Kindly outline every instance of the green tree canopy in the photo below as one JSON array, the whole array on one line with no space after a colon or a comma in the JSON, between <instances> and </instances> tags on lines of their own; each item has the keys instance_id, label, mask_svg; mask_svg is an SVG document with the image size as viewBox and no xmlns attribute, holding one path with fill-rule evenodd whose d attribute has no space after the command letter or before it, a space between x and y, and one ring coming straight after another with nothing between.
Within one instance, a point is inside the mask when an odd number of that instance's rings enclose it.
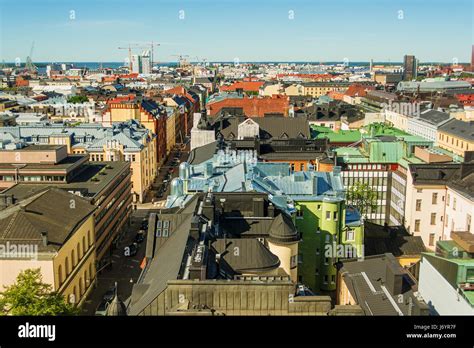
<instances>
[{"instance_id":1,"label":"green tree canopy","mask_svg":"<svg viewBox=\"0 0 474 348\"><path fill-rule=\"evenodd\" d=\"M68 102L71 103L81 103L88 102L89 99L85 96L77 95L79 96L72 96L68 98Z\"/></svg>"},{"instance_id":2,"label":"green tree canopy","mask_svg":"<svg viewBox=\"0 0 474 348\"><path fill-rule=\"evenodd\" d=\"M17 276L16 283L10 286L6 287L4 292L0 293L0 315L44 315L48 316L67 315L71 315L78 314L78 309L72 305L66 302L65 298L59 293L52 291L52 285L43 283L40 268L37 269L28 269L23 271Z\"/></svg>"},{"instance_id":3,"label":"green tree canopy","mask_svg":"<svg viewBox=\"0 0 474 348\"><path fill-rule=\"evenodd\" d=\"M370 186L366 183L361 182L357 182L347 190L347 201L351 204L357 208L360 213L364 218L370 213L376 209L377 205L377 192Z\"/></svg>"}]
</instances>

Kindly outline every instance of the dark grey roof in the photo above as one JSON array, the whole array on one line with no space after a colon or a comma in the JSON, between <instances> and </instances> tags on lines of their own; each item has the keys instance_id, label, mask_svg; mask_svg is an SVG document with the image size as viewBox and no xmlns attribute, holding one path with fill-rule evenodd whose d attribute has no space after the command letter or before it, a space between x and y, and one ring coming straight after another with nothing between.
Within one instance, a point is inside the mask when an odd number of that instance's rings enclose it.
<instances>
[{"instance_id":1,"label":"dark grey roof","mask_svg":"<svg viewBox=\"0 0 474 348\"><path fill-rule=\"evenodd\" d=\"M246 217L248 218L234 219L221 219L219 226L221 230L229 236L234 237L240 237L244 238L251 237L268 237L270 228L272 224L273 220L269 219L256 218L252 217Z\"/></svg>"},{"instance_id":2,"label":"dark grey roof","mask_svg":"<svg viewBox=\"0 0 474 348\"><path fill-rule=\"evenodd\" d=\"M129 311L129 315L136 315L141 312L163 291L166 289L168 280L176 280L179 275L185 253L191 225L193 215L198 199L198 195L195 195L185 208L179 210L175 215L180 215L180 223L172 228L172 232L166 240L158 241L155 246L155 252L153 258L148 260L139 282L133 286ZM155 233L155 238L147 238L147 243L154 243L158 238ZM163 220L170 217L165 218L158 213L159 220ZM175 219L172 224L179 220Z\"/></svg>"},{"instance_id":3,"label":"dark grey roof","mask_svg":"<svg viewBox=\"0 0 474 348\"><path fill-rule=\"evenodd\" d=\"M373 223L372 222L364 221L364 252L366 256L379 255L387 253L390 253L397 257L402 256L414 256L426 251L426 249L420 236L410 236L403 226L384 226Z\"/></svg>"},{"instance_id":4,"label":"dark grey roof","mask_svg":"<svg viewBox=\"0 0 474 348\"><path fill-rule=\"evenodd\" d=\"M191 151L188 159L188 163L192 165L196 165L204 162L212 158L216 151L217 144L217 140L208 144L195 148Z\"/></svg>"},{"instance_id":5,"label":"dark grey roof","mask_svg":"<svg viewBox=\"0 0 474 348\"><path fill-rule=\"evenodd\" d=\"M414 184L423 185L423 184L442 185L446 185L455 190L465 195L469 198L474 198L474 162L465 163L433 164L409 164L409 169L413 177Z\"/></svg>"},{"instance_id":6,"label":"dark grey roof","mask_svg":"<svg viewBox=\"0 0 474 348\"><path fill-rule=\"evenodd\" d=\"M294 224L290 217L285 214L280 214L275 217L270 227L269 236L269 240L276 243L296 243L299 239L299 235Z\"/></svg>"},{"instance_id":7,"label":"dark grey roof","mask_svg":"<svg viewBox=\"0 0 474 348\"><path fill-rule=\"evenodd\" d=\"M252 273L269 271L278 268L280 264L279 258L275 255L271 253L269 249L262 243L256 239L250 238L252 239L219 239L212 243L212 247L215 249L216 253L220 254L220 258L233 270L237 273Z\"/></svg>"},{"instance_id":8,"label":"dark grey roof","mask_svg":"<svg viewBox=\"0 0 474 348\"><path fill-rule=\"evenodd\" d=\"M304 117L291 118L289 117L280 117L268 116L266 117L255 117L250 119L259 125L260 131L259 137L263 139L275 138L279 139L298 138L310 139L310 133L308 120ZM237 138L238 134L238 125L246 119L242 117L230 117L224 121L222 129L220 129L220 122L215 122L215 126L219 126L219 130L225 139L233 138Z\"/></svg>"},{"instance_id":9,"label":"dark grey roof","mask_svg":"<svg viewBox=\"0 0 474 348\"><path fill-rule=\"evenodd\" d=\"M411 172L413 178L414 184L445 184L449 182L453 179L460 167L460 164L456 164L409 164L409 169Z\"/></svg>"},{"instance_id":10,"label":"dark grey roof","mask_svg":"<svg viewBox=\"0 0 474 348\"><path fill-rule=\"evenodd\" d=\"M446 121L450 118L449 114L440 111L434 110L429 110L421 113L420 116L421 119L429 123L434 125L438 125Z\"/></svg>"},{"instance_id":11,"label":"dark grey roof","mask_svg":"<svg viewBox=\"0 0 474 348\"><path fill-rule=\"evenodd\" d=\"M410 315L410 310L413 315L420 314L427 314L428 311L425 303L417 299L414 295L413 286L416 286L415 280L408 275L398 263L393 254L386 254L382 255L367 257L363 260L353 260L344 262L343 266L340 271L344 281L349 291L354 299L362 308L366 315L400 315L398 310L404 315ZM389 282L387 278L388 268L403 276L403 285L401 294L394 294L390 292ZM410 302L415 305L411 308Z\"/></svg>"},{"instance_id":12,"label":"dark grey roof","mask_svg":"<svg viewBox=\"0 0 474 348\"><path fill-rule=\"evenodd\" d=\"M51 188L42 192L19 204L7 208L0 212L0 241L3 243L7 242L14 243L31 243L37 245L40 250L50 251L55 250L59 250L62 246L74 233L79 226L94 212L95 208L90 202L85 199L57 188ZM42 242L42 233L47 232L48 245L44 246Z\"/></svg>"},{"instance_id":13,"label":"dark grey roof","mask_svg":"<svg viewBox=\"0 0 474 348\"><path fill-rule=\"evenodd\" d=\"M439 129L441 131L472 142L474 142L474 121L467 122L455 119L451 119L441 126Z\"/></svg>"}]
</instances>

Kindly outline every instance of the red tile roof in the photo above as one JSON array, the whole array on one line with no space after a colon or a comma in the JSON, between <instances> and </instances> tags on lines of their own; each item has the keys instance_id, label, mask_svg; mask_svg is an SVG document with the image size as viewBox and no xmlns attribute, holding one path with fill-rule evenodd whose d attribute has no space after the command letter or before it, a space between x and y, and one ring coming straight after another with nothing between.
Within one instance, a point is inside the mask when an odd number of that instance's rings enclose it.
<instances>
[{"instance_id":1,"label":"red tile roof","mask_svg":"<svg viewBox=\"0 0 474 348\"><path fill-rule=\"evenodd\" d=\"M367 94L367 90L372 90L376 89L372 86L366 86L359 84L353 84L349 86L349 87L344 94L344 95L352 97L363 97Z\"/></svg>"},{"instance_id":2,"label":"red tile roof","mask_svg":"<svg viewBox=\"0 0 474 348\"><path fill-rule=\"evenodd\" d=\"M230 98L207 104L207 107L211 116L216 115L222 108L227 107L243 108L244 114L250 117L262 117L266 114L271 113L279 113L288 116L289 104L289 96L275 95L271 97L260 98L251 98L247 97L241 98Z\"/></svg>"},{"instance_id":3,"label":"red tile roof","mask_svg":"<svg viewBox=\"0 0 474 348\"><path fill-rule=\"evenodd\" d=\"M246 92L258 92L260 88L264 83L263 81L237 81L230 85L225 85L220 87L221 92L222 91L236 91L237 89L241 89Z\"/></svg>"}]
</instances>

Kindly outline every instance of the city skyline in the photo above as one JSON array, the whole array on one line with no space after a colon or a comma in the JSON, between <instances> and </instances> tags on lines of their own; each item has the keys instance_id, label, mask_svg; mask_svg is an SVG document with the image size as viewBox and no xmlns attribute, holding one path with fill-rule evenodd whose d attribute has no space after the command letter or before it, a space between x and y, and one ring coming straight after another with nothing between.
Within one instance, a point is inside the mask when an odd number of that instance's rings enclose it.
<instances>
[{"instance_id":1,"label":"city skyline","mask_svg":"<svg viewBox=\"0 0 474 348\"><path fill-rule=\"evenodd\" d=\"M271 3L244 1L237 3L225 1L138 1L134 7L125 7L124 0L104 1L61 1L51 0L40 3L25 0L21 4L3 0L0 7L8 9L8 17L3 13L1 23L0 58L8 62L24 61L34 41L33 62L122 62L127 56L126 50L117 50L131 43L144 44L153 41L161 44L155 50L155 61L172 62L178 59L173 55L186 54L191 61L200 60L227 62L237 59L242 62L321 62L334 61L367 62L371 59L382 62L401 62L405 54L413 54L422 62L469 62L472 37L472 3L466 0L450 4L436 0L427 5L421 1L383 1L365 6L359 2L357 6L346 0L332 3L276 1ZM450 11L458 13L455 18L446 16ZM441 42L444 48L441 52L438 48ZM197 37L205 37L204 44ZM140 48L133 53L140 53Z\"/></svg>"}]
</instances>

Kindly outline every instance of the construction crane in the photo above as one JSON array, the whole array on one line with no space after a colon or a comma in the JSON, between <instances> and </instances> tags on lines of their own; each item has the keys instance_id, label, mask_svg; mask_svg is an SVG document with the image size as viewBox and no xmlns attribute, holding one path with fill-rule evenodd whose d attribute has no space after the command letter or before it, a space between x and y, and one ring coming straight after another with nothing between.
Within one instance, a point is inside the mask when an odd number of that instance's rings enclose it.
<instances>
[{"instance_id":1,"label":"construction crane","mask_svg":"<svg viewBox=\"0 0 474 348\"><path fill-rule=\"evenodd\" d=\"M190 56L188 55L176 54L171 56L175 57L179 57L179 67L184 67L188 65L188 64L185 58Z\"/></svg>"},{"instance_id":2,"label":"construction crane","mask_svg":"<svg viewBox=\"0 0 474 348\"><path fill-rule=\"evenodd\" d=\"M123 50L128 50L129 72L133 71L132 70L132 44L129 44L128 47L118 47L118 49Z\"/></svg>"},{"instance_id":3,"label":"construction crane","mask_svg":"<svg viewBox=\"0 0 474 348\"><path fill-rule=\"evenodd\" d=\"M135 43L136 44L129 44L128 47L118 47L118 49L124 49L128 50L129 68L130 73L132 70L132 49L138 49L151 48L151 55L150 59L151 61L151 68L153 67L154 61L154 47L156 46L160 46L160 44L153 41L151 41L148 45Z\"/></svg>"},{"instance_id":4,"label":"construction crane","mask_svg":"<svg viewBox=\"0 0 474 348\"><path fill-rule=\"evenodd\" d=\"M37 67L33 64L32 60L32 56L34 48L34 40L33 42L30 51L29 56L26 57L25 70L31 73L36 73L37 71Z\"/></svg>"}]
</instances>

